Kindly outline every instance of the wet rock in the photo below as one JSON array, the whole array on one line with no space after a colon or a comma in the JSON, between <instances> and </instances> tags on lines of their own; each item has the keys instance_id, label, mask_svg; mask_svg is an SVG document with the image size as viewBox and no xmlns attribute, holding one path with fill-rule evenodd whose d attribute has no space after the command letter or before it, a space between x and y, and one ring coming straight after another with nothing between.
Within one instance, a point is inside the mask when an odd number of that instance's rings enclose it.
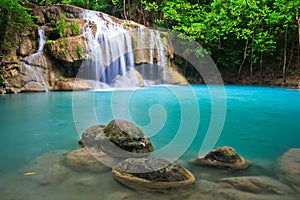
<instances>
[{"instance_id":1,"label":"wet rock","mask_svg":"<svg viewBox=\"0 0 300 200\"><path fill-rule=\"evenodd\" d=\"M63 78L65 79L55 81L53 90L64 91L68 91L85 90L91 90L92 88L92 86L87 82L86 81L74 78Z\"/></svg>"},{"instance_id":2,"label":"wet rock","mask_svg":"<svg viewBox=\"0 0 300 200\"><path fill-rule=\"evenodd\" d=\"M223 178L221 179L219 185L216 187L225 188L233 188L237 190L258 194L275 194L282 195L291 193L293 191L288 186L274 179L268 177L260 176L247 176L243 177L237 177Z\"/></svg>"},{"instance_id":3,"label":"wet rock","mask_svg":"<svg viewBox=\"0 0 300 200\"><path fill-rule=\"evenodd\" d=\"M154 150L153 146L149 139L146 137L141 129L132 123L124 120L112 120L104 129L105 139L102 140L101 149L110 155L118 157L127 157L144 156Z\"/></svg>"},{"instance_id":4,"label":"wet rock","mask_svg":"<svg viewBox=\"0 0 300 200\"><path fill-rule=\"evenodd\" d=\"M113 167L112 172L114 178L121 183L130 187L135 188L139 187L158 189L167 188L171 188L185 186L192 184L195 180L194 176L186 169L174 163L171 163L165 160L156 158L129 158L124 161Z\"/></svg>"},{"instance_id":5,"label":"wet rock","mask_svg":"<svg viewBox=\"0 0 300 200\"><path fill-rule=\"evenodd\" d=\"M63 161L66 166L70 167L75 170L79 171L83 171L100 172L108 170L109 168L100 161L97 157L105 156L105 154L96 151L91 149L89 149L89 151L84 148L76 150L75 150L71 152L66 155Z\"/></svg>"},{"instance_id":6,"label":"wet rock","mask_svg":"<svg viewBox=\"0 0 300 200\"><path fill-rule=\"evenodd\" d=\"M123 76L117 75L115 79L112 82L112 86L115 87L144 87L144 82L143 78L139 72L132 68L128 72L127 71L125 76Z\"/></svg>"},{"instance_id":7,"label":"wet rock","mask_svg":"<svg viewBox=\"0 0 300 200\"><path fill-rule=\"evenodd\" d=\"M277 169L278 167L277 173L280 179L295 187L298 187L299 192L300 190L300 148L293 148L295 149L291 149L282 155L283 156L279 158L277 164Z\"/></svg>"},{"instance_id":8,"label":"wet rock","mask_svg":"<svg viewBox=\"0 0 300 200\"><path fill-rule=\"evenodd\" d=\"M170 67L168 68L166 68L165 70L166 76L165 74L165 79L164 81L164 77L162 77L162 80L168 84L172 84L177 85L175 84L183 85L188 84L188 82L179 72L174 69Z\"/></svg>"},{"instance_id":9,"label":"wet rock","mask_svg":"<svg viewBox=\"0 0 300 200\"><path fill-rule=\"evenodd\" d=\"M100 149L101 145L101 142L105 137L103 129L105 128L105 125L96 125L87 129L83 132L82 137L80 141L83 144L81 145L89 148L93 147L97 149Z\"/></svg>"},{"instance_id":10,"label":"wet rock","mask_svg":"<svg viewBox=\"0 0 300 200\"><path fill-rule=\"evenodd\" d=\"M250 164L251 163L243 158L244 157L239 156L233 148L228 146L225 146L214 149L206 155L203 157L198 158L193 162L196 164L202 164L207 165L224 168L227 168L235 170L243 169L247 168Z\"/></svg>"},{"instance_id":11,"label":"wet rock","mask_svg":"<svg viewBox=\"0 0 300 200\"><path fill-rule=\"evenodd\" d=\"M126 198L130 195L129 194L124 192L118 192L120 191L109 194L107 198L105 199L108 200L114 200L119 199L117 200L128 199Z\"/></svg>"},{"instance_id":12,"label":"wet rock","mask_svg":"<svg viewBox=\"0 0 300 200\"><path fill-rule=\"evenodd\" d=\"M33 174L29 176L24 176L24 179L28 181L33 181L40 185L44 185L42 186L53 184L57 184L62 182L68 178L69 177L69 173L67 169L62 163L63 157L66 152L67 151L55 151L43 155L37 158L31 162L29 166L22 170L25 172L33 172Z\"/></svg>"},{"instance_id":13,"label":"wet rock","mask_svg":"<svg viewBox=\"0 0 300 200\"><path fill-rule=\"evenodd\" d=\"M45 52L58 60L67 62L71 63L76 61L85 59L88 57L86 53L87 51L85 41L86 43L86 39L84 35L81 35L73 37L60 38L51 42L52 43L47 43L45 46Z\"/></svg>"}]
</instances>

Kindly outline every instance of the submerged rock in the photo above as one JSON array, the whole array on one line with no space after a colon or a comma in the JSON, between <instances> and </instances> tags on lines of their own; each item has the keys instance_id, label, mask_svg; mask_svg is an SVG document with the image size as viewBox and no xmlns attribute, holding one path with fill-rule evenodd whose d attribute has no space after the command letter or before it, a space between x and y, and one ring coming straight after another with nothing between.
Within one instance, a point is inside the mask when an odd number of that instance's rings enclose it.
<instances>
[{"instance_id":1,"label":"submerged rock","mask_svg":"<svg viewBox=\"0 0 300 200\"><path fill-rule=\"evenodd\" d=\"M240 191L249 192L257 194L268 194L266 193L273 194L284 195L292 192L291 188L276 180L268 177L262 176L244 176L242 177L235 177L223 178L221 179L219 185L216 187L225 188L230 188L235 189Z\"/></svg>"},{"instance_id":2,"label":"submerged rock","mask_svg":"<svg viewBox=\"0 0 300 200\"><path fill-rule=\"evenodd\" d=\"M194 183L195 179L193 175L189 171L182 167L176 164L162 159L154 158L129 158L124 161L113 167L112 172L114 178L121 183L128 186L133 188L140 187L157 189L164 188L171 188L189 185Z\"/></svg>"},{"instance_id":3,"label":"submerged rock","mask_svg":"<svg viewBox=\"0 0 300 200\"><path fill-rule=\"evenodd\" d=\"M87 171L98 172L105 171L109 169L106 165L102 164L102 162L96 157L105 156L103 153L94 151L92 153L90 150L90 152L84 148L81 149L78 149L71 152L66 155L63 161L65 165L72 168L73 169L79 171Z\"/></svg>"},{"instance_id":4,"label":"submerged rock","mask_svg":"<svg viewBox=\"0 0 300 200\"><path fill-rule=\"evenodd\" d=\"M101 138L102 139L101 148L102 150L110 155L118 157L127 157L144 156L155 149L150 141L145 135L141 129L132 123L124 120L113 120L105 127L103 131L104 131L105 139Z\"/></svg>"},{"instance_id":5,"label":"submerged rock","mask_svg":"<svg viewBox=\"0 0 300 200\"><path fill-rule=\"evenodd\" d=\"M236 170L243 169L247 168L250 164L251 163L243 158L244 157L239 156L233 148L228 146L224 146L211 150L208 154L203 157L197 158L195 161L196 164L201 164L214 166L223 168L227 168Z\"/></svg>"},{"instance_id":6,"label":"submerged rock","mask_svg":"<svg viewBox=\"0 0 300 200\"><path fill-rule=\"evenodd\" d=\"M277 172L280 179L295 187L298 187L299 191L300 189L300 148L293 148L295 149L290 149L290 150L283 154L283 156L278 159L277 166L278 169Z\"/></svg>"}]
</instances>

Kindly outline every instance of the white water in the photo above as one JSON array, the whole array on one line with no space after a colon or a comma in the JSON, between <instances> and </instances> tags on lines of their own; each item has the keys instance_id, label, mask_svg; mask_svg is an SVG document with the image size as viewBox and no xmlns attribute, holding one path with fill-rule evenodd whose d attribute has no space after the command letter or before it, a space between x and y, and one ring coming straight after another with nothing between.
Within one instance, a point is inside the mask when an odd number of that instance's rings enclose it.
<instances>
[{"instance_id":1,"label":"white water","mask_svg":"<svg viewBox=\"0 0 300 200\"><path fill-rule=\"evenodd\" d=\"M42 27L38 30L39 36L39 47L37 53L43 53L43 49L46 42L45 32L44 31L44 27Z\"/></svg>"},{"instance_id":2,"label":"white water","mask_svg":"<svg viewBox=\"0 0 300 200\"><path fill-rule=\"evenodd\" d=\"M136 68L140 72L144 79L145 85L155 85L165 83L167 79L165 70L166 70L167 66L168 68L165 54L166 48L165 50L164 44L159 31L143 28L145 27L141 26L137 29L136 34L139 39L138 46L135 46L135 50L137 50L142 53L139 54L140 58L137 59L141 61L141 65ZM147 59L144 52L149 51L149 58Z\"/></svg>"},{"instance_id":3,"label":"white water","mask_svg":"<svg viewBox=\"0 0 300 200\"><path fill-rule=\"evenodd\" d=\"M27 58L25 62L22 62L20 66L20 70L22 73L27 75L28 84L29 83L33 83L36 91L41 91L43 90L47 92L49 91L49 86L42 68L43 67L47 68L47 63L46 59L43 54L43 50L46 40L46 38L44 32L44 27L42 27L38 30L39 36L39 46L37 51L38 52L31 55ZM33 89L31 84L31 86L28 86Z\"/></svg>"},{"instance_id":4,"label":"white water","mask_svg":"<svg viewBox=\"0 0 300 200\"><path fill-rule=\"evenodd\" d=\"M135 32L127 30L120 24L116 23L110 16L92 11L84 11L83 17L87 22L83 31L87 39L86 46L88 58L83 63L77 76L79 78L103 82L113 87L125 87L136 86L137 81L130 80L132 76L126 76L127 72L133 70L135 61L139 63L144 63L155 64L155 66L144 66L136 68L147 82L147 83L156 84L165 83L164 71L167 66L165 52L165 48L160 35L158 31L148 29L143 26L139 26ZM138 58L134 58L134 52L139 51ZM95 87L96 90L101 88Z\"/></svg>"},{"instance_id":5,"label":"white water","mask_svg":"<svg viewBox=\"0 0 300 200\"><path fill-rule=\"evenodd\" d=\"M78 75L79 78L81 78L99 81L106 83L110 85L115 77L118 75L125 76L127 71L134 66L133 53L133 46L130 32L124 29L122 25L115 23L108 15L104 14L101 17L98 12L90 11L86 11L83 13L83 17L87 22L84 32L87 38L87 54L89 55L89 59L85 60L80 69L82 69ZM93 28L90 26L95 26L97 32L93 32Z\"/></svg>"}]
</instances>

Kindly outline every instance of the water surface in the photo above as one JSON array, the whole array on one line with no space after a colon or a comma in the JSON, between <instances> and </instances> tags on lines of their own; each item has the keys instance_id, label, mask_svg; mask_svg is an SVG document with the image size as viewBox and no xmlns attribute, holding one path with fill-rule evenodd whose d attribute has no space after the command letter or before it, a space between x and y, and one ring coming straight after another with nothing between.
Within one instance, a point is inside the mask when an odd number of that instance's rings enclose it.
<instances>
[{"instance_id":1,"label":"water surface","mask_svg":"<svg viewBox=\"0 0 300 200\"><path fill-rule=\"evenodd\" d=\"M61 161L66 153L78 148L77 142L83 130L96 123L106 124L115 117L126 117L128 112L132 121L141 127L150 138L157 150L163 149L170 144L170 150L175 152L187 149L177 161L193 172L197 178L202 178L214 181L221 177L247 175L266 175L277 179L274 169L277 159L285 152L291 148L300 148L300 91L281 88L232 86L225 86L226 97L220 90L221 86L208 86L196 85L191 88L183 86L165 86L149 87L136 90L101 91L65 92L31 93L17 94L0 96L1 113L0 118L0 164L0 191L1 199L54 199L95 199L110 198L115 199L130 198L134 199L134 192L114 181L109 171L98 174L75 171L62 165ZM233 174L228 174L221 171L193 166L187 162L199 156L198 155L209 126L216 124L224 118L225 122L220 137L214 147L228 145L235 148L242 156L251 161L255 165L251 169ZM63 173L63 179L46 185L40 182L38 176L23 177L25 171L36 171L40 174L49 173L51 177L60 177L59 172ZM215 115L212 121L212 108L221 102L225 102L225 114L215 109ZM150 199L156 197L148 193L144 193ZM192 125L186 126L181 131L182 123ZM197 125L197 132L192 132L195 125ZM168 157L168 152L162 156ZM55 173L48 172L54 169Z\"/></svg>"}]
</instances>

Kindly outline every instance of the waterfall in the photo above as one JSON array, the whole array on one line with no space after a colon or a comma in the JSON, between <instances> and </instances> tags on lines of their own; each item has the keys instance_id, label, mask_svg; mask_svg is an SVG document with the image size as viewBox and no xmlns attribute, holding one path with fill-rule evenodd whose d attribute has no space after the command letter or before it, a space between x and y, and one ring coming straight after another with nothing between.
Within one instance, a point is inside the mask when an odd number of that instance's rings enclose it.
<instances>
[{"instance_id":1,"label":"waterfall","mask_svg":"<svg viewBox=\"0 0 300 200\"><path fill-rule=\"evenodd\" d=\"M167 65L165 53L166 50L161 35L159 31L149 29L141 25L130 22L133 27L126 26L103 13L85 10L82 15L86 22L83 32L86 38L86 51L87 57L82 64L79 72L76 78L80 78L104 83L112 87L126 87L135 86L137 85L129 85L139 81L130 81L133 74L136 74L133 69L137 70L141 75L141 79L148 85L158 84L167 82L165 73Z\"/></svg>"},{"instance_id":2,"label":"waterfall","mask_svg":"<svg viewBox=\"0 0 300 200\"><path fill-rule=\"evenodd\" d=\"M125 29L122 25L115 23L108 15L104 14L100 14L94 11L84 11L83 18L87 21L86 26L84 30L87 40L86 44L87 48L87 53L89 58L85 60L81 67L81 70L77 77L102 82L112 86L115 78L119 76L126 76L126 72L134 67L133 51L133 47L131 35L129 31Z\"/></svg>"},{"instance_id":3,"label":"waterfall","mask_svg":"<svg viewBox=\"0 0 300 200\"><path fill-rule=\"evenodd\" d=\"M39 36L39 47L37 53L43 53L43 49L46 42L45 31L44 32L44 28L43 26L38 30Z\"/></svg>"},{"instance_id":4,"label":"waterfall","mask_svg":"<svg viewBox=\"0 0 300 200\"><path fill-rule=\"evenodd\" d=\"M135 54L140 58L137 58L139 65L135 67L141 74L143 78L146 85L155 85L165 83L167 82L166 72L167 64L165 53L166 50L163 42L163 38L161 38L160 32L152 29L148 29L142 26L141 26L136 30L135 34L138 39L137 45L133 48L140 53ZM147 58L145 52L149 53Z\"/></svg>"},{"instance_id":5,"label":"waterfall","mask_svg":"<svg viewBox=\"0 0 300 200\"><path fill-rule=\"evenodd\" d=\"M49 86L47 81L45 77L46 72L45 74L43 67L47 69L47 61L44 55L43 50L46 40L44 32L44 27L42 27L38 30L39 36L39 46L37 52L31 55L25 60L21 63L20 68L20 72L24 75L26 75L27 82L25 86L28 90L39 91L49 91Z\"/></svg>"}]
</instances>

